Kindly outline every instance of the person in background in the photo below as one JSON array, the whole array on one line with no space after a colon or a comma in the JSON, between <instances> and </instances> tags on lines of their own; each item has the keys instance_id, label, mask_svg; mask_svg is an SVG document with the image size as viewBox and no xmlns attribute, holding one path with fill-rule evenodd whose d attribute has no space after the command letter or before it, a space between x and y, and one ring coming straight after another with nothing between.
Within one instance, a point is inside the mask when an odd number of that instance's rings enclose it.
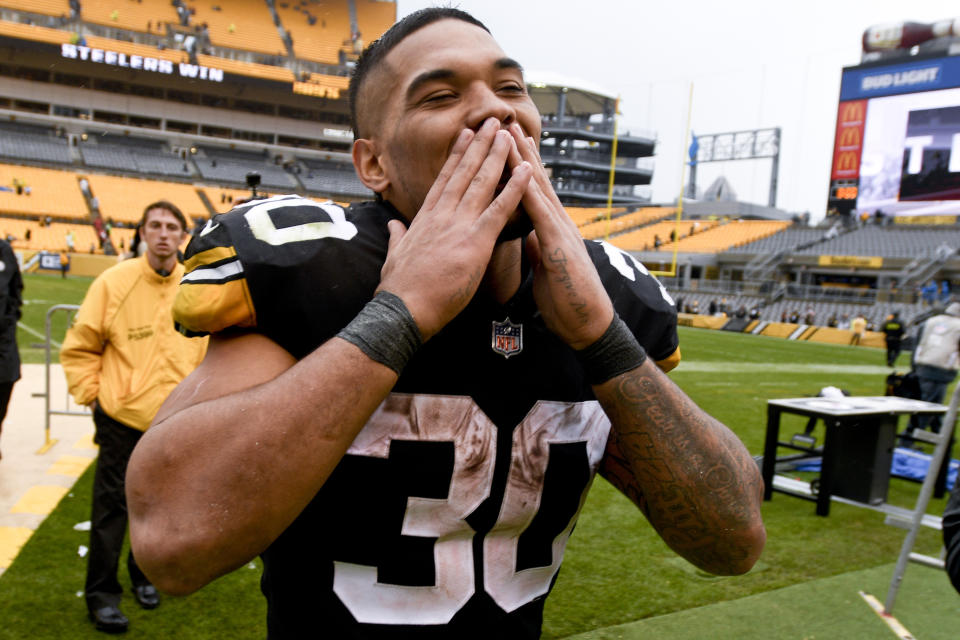
<instances>
[{"instance_id":1,"label":"person in background","mask_svg":"<svg viewBox=\"0 0 960 640\"><path fill-rule=\"evenodd\" d=\"M146 249L144 256L126 260L106 270L92 283L66 335L60 357L70 392L78 404L91 407L95 425L95 441L99 447L93 490L90 538L85 593L89 617L99 631L117 633L126 631L130 623L119 607L122 591L117 575L120 555L127 527L125 473L132 451L170 391L199 364L205 352L206 339L190 339L175 332L171 313L174 297L185 268L177 260L177 249L186 237L186 221L178 207L162 200L146 206L138 232ZM136 601L147 610L159 605L158 592L139 568L132 551L126 561Z\"/></svg>"},{"instance_id":2,"label":"person in background","mask_svg":"<svg viewBox=\"0 0 960 640\"><path fill-rule=\"evenodd\" d=\"M16 256L10 244L0 239L0 432L6 415L13 387L21 374L19 352L16 340L17 322L21 316L23 282Z\"/></svg>"},{"instance_id":3,"label":"person in background","mask_svg":"<svg viewBox=\"0 0 960 640\"><path fill-rule=\"evenodd\" d=\"M858 314L851 322L850 327L853 333L851 344L856 345L860 344L866 330L867 324L867 320L862 314Z\"/></svg>"},{"instance_id":4,"label":"person in background","mask_svg":"<svg viewBox=\"0 0 960 640\"><path fill-rule=\"evenodd\" d=\"M943 314L932 316L923 323L918 332L917 345L913 354L913 363L921 389L921 400L936 403L943 403L948 385L955 379L960 365L960 302L955 302L948 305ZM939 432L941 420L939 416L917 416L916 428L925 429L929 427L935 432ZM912 435L913 421L905 433Z\"/></svg>"},{"instance_id":5,"label":"person in background","mask_svg":"<svg viewBox=\"0 0 960 640\"><path fill-rule=\"evenodd\" d=\"M899 312L895 311L886 320L882 328L885 338L887 366L892 367L901 351L901 342L904 332L904 328L899 316Z\"/></svg>"}]
</instances>

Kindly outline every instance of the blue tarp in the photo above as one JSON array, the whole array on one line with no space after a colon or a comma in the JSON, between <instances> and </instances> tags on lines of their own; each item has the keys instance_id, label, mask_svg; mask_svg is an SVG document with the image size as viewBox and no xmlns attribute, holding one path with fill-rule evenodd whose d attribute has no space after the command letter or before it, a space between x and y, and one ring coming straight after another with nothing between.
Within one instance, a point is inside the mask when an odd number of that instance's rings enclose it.
<instances>
[{"instance_id":1,"label":"blue tarp","mask_svg":"<svg viewBox=\"0 0 960 640\"><path fill-rule=\"evenodd\" d=\"M920 481L924 479L929 468L932 455L910 449L898 447L894 450L891 468L891 475ZM949 462L947 477L947 488L952 489L956 481L958 470L960 466L960 461L954 459ZM800 464L796 467L796 471L820 471L821 465L821 460L814 460Z\"/></svg>"}]
</instances>

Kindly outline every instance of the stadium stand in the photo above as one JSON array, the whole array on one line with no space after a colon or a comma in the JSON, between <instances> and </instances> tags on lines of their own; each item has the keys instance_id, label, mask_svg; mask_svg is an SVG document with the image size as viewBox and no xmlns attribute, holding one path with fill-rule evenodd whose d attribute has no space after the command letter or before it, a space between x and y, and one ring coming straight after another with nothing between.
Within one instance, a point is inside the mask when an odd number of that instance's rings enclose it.
<instances>
[{"instance_id":1,"label":"stadium stand","mask_svg":"<svg viewBox=\"0 0 960 640\"><path fill-rule=\"evenodd\" d=\"M396 21L396 2L383 2L379 0L353 0L356 6L357 28L364 42L369 43L378 38Z\"/></svg>"},{"instance_id":2,"label":"stadium stand","mask_svg":"<svg viewBox=\"0 0 960 640\"><path fill-rule=\"evenodd\" d=\"M92 193L97 197L101 216L104 220L132 224L139 222L145 206L153 201L168 200L180 208L189 219L208 218L210 214L193 185L144 179L92 174L87 174Z\"/></svg>"},{"instance_id":3,"label":"stadium stand","mask_svg":"<svg viewBox=\"0 0 960 640\"><path fill-rule=\"evenodd\" d=\"M282 192L290 192L296 188L296 180L281 167L270 162L265 152L260 153L231 150L209 146L201 147L199 153L192 158L205 179L215 182L236 183L244 184L247 173L256 172L261 175L261 184L265 187L272 187Z\"/></svg>"},{"instance_id":4,"label":"stadium stand","mask_svg":"<svg viewBox=\"0 0 960 640\"><path fill-rule=\"evenodd\" d=\"M169 0L137 0L137 2L116 0L115 2L81 2L81 15L83 20L112 27L141 32L153 32L164 23L169 22L175 24L179 22L177 13ZM152 26L148 30L148 23Z\"/></svg>"},{"instance_id":5,"label":"stadium stand","mask_svg":"<svg viewBox=\"0 0 960 640\"><path fill-rule=\"evenodd\" d=\"M292 38L294 54L299 58L325 64L336 65L340 62L340 52L344 47L344 41L349 42L351 31L348 4L346 0L335 0L321 4L296 0L281 0L275 3L275 8L283 26Z\"/></svg>"},{"instance_id":6,"label":"stadium stand","mask_svg":"<svg viewBox=\"0 0 960 640\"><path fill-rule=\"evenodd\" d=\"M200 65L221 70L239 75L291 83L295 80L293 72L285 67L227 59L203 54L199 54L196 59Z\"/></svg>"},{"instance_id":7,"label":"stadium stand","mask_svg":"<svg viewBox=\"0 0 960 640\"><path fill-rule=\"evenodd\" d=\"M791 223L787 221L753 220L738 220L723 224L717 225L704 231L683 237L677 242L677 250L682 252L705 253L717 253L741 246L752 241L772 235L788 227ZM673 243L666 243L660 250L673 251Z\"/></svg>"},{"instance_id":8,"label":"stadium stand","mask_svg":"<svg viewBox=\"0 0 960 640\"><path fill-rule=\"evenodd\" d=\"M809 243L815 242L823 238L826 233L824 229L792 228L787 228L780 232L758 239L737 247L737 252L758 254L762 253L773 253Z\"/></svg>"},{"instance_id":9,"label":"stadium stand","mask_svg":"<svg viewBox=\"0 0 960 640\"><path fill-rule=\"evenodd\" d=\"M38 222L24 219L0 218L0 229L4 237L13 237L11 244L15 249L34 250L62 251L69 250L66 239L68 231L73 233L75 251L86 253L93 247L95 253L102 253L94 226L87 224L75 224L54 222L48 225L41 226ZM30 240L26 240L27 230L30 230Z\"/></svg>"},{"instance_id":10,"label":"stadium stand","mask_svg":"<svg viewBox=\"0 0 960 640\"><path fill-rule=\"evenodd\" d=\"M607 219L604 213L597 214L600 219L581 226L580 230L583 237L587 239L597 239L641 227L655 221L663 219L675 213L674 209L662 207L645 207L633 212Z\"/></svg>"},{"instance_id":11,"label":"stadium stand","mask_svg":"<svg viewBox=\"0 0 960 640\"><path fill-rule=\"evenodd\" d=\"M89 212L75 174L51 169L4 164L0 164L0 211L5 215L34 216L48 216L88 220ZM15 181L23 185L21 195L17 193ZM30 195L26 194L28 186Z\"/></svg>"},{"instance_id":12,"label":"stadium stand","mask_svg":"<svg viewBox=\"0 0 960 640\"><path fill-rule=\"evenodd\" d=\"M67 138L57 136L55 128L7 123L0 123L0 156L10 158L51 163L72 163Z\"/></svg>"},{"instance_id":13,"label":"stadium stand","mask_svg":"<svg viewBox=\"0 0 960 640\"><path fill-rule=\"evenodd\" d=\"M41 14L58 17L70 14L69 0L0 0L0 7L5 7L33 13Z\"/></svg>"},{"instance_id":14,"label":"stadium stand","mask_svg":"<svg viewBox=\"0 0 960 640\"><path fill-rule=\"evenodd\" d=\"M230 0L217 3L190 1L185 4L193 14L190 20L190 26L207 24L207 31L211 45L286 57L286 47L274 25L274 20L268 5L262 0Z\"/></svg>"},{"instance_id":15,"label":"stadium stand","mask_svg":"<svg viewBox=\"0 0 960 640\"><path fill-rule=\"evenodd\" d=\"M952 227L933 229L917 229L869 225L846 234L840 235L815 246L797 251L802 254L843 255L896 257L909 258L930 250L942 244L946 244L955 249L960 248L960 228Z\"/></svg>"},{"instance_id":16,"label":"stadium stand","mask_svg":"<svg viewBox=\"0 0 960 640\"><path fill-rule=\"evenodd\" d=\"M91 135L79 146L86 165L123 171L134 171L150 175L164 175L184 177L191 175L188 165L181 158L165 147L164 143L158 140L106 135Z\"/></svg>"},{"instance_id":17,"label":"stadium stand","mask_svg":"<svg viewBox=\"0 0 960 640\"><path fill-rule=\"evenodd\" d=\"M299 175L300 180L308 190L358 197L372 197L372 193L360 180L356 175L352 166L304 158L298 158L304 169Z\"/></svg>"},{"instance_id":18,"label":"stadium stand","mask_svg":"<svg viewBox=\"0 0 960 640\"><path fill-rule=\"evenodd\" d=\"M609 209L605 208L589 207L580 207L566 206L567 213L579 228L587 224L601 220L607 217L608 213L611 217L623 214L626 210L622 207Z\"/></svg>"},{"instance_id":19,"label":"stadium stand","mask_svg":"<svg viewBox=\"0 0 960 640\"><path fill-rule=\"evenodd\" d=\"M670 235L675 229L679 229L678 234L680 238L690 235L696 225L699 234L716 225L717 221L703 221L681 220L679 225L674 221L662 221L609 238L609 242L622 249L629 251L665 250L665 245L670 242ZM658 238L661 243L658 249L655 245Z\"/></svg>"}]
</instances>

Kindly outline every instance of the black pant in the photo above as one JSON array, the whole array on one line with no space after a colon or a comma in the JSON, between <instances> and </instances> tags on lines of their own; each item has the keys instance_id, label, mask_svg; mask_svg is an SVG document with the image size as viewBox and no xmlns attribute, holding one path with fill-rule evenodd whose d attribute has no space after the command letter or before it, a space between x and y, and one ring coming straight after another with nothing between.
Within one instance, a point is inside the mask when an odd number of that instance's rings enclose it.
<instances>
[{"instance_id":1,"label":"black pant","mask_svg":"<svg viewBox=\"0 0 960 640\"><path fill-rule=\"evenodd\" d=\"M886 338L887 361L887 365L892 366L899 355L901 351L901 341L898 339Z\"/></svg>"},{"instance_id":2,"label":"black pant","mask_svg":"<svg viewBox=\"0 0 960 640\"><path fill-rule=\"evenodd\" d=\"M4 382L0 384L0 431L2 431L2 425L6 415L11 394L14 382Z\"/></svg>"},{"instance_id":3,"label":"black pant","mask_svg":"<svg viewBox=\"0 0 960 640\"><path fill-rule=\"evenodd\" d=\"M115 420L98 408L94 413L96 432L95 442L100 446L94 479L90 539L85 590L87 606L90 610L119 605L122 590L117 575L120 556L128 523L127 506L125 496L125 473L130 456L142 433ZM127 560L129 574L133 587L150 583L137 565L131 550Z\"/></svg>"}]
</instances>

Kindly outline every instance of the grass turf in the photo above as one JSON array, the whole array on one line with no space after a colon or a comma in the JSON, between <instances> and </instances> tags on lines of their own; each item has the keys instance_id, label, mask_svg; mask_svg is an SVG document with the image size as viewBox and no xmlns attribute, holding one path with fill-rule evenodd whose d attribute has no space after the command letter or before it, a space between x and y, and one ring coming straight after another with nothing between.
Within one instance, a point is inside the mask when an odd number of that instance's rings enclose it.
<instances>
[{"instance_id":1,"label":"grass turf","mask_svg":"<svg viewBox=\"0 0 960 640\"><path fill-rule=\"evenodd\" d=\"M45 351L41 346L44 342L46 315L49 308L57 304L80 304L93 278L72 276L65 278L52 275L25 273L23 277L24 282L22 316L18 324L17 338L22 363L43 363L45 359ZM57 344L62 343L70 315L65 312L56 312L51 318L51 337ZM57 362L59 357L56 345L52 345L52 361Z\"/></svg>"},{"instance_id":2,"label":"grass turf","mask_svg":"<svg viewBox=\"0 0 960 640\"><path fill-rule=\"evenodd\" d=\"M815 581L819 585L849 573L883 569L896 559L904 532L884 525L881 513L835 503L828 518L814 516L814 504L778 494L763 506L769 541L759 563L747 576L717 577L705 575L670 552L633 506L602 479L597 479L568 548L563 569L546 607L543 638L559 638L691 610L723 601L736 612L746 596L780 598L783 588ZM767 398L815 395L823 386L834 385L857 395L883 395L886 372L882 350L792 342L775 338L680 328L684 361L671 377L705 409L733 428L754 455L762 451ZM90 475L88 471L28 543L10 569L0 577L0 638L98 637L84 618L85 608L76 593L82 589L84 562L77 554L78 546L86 543L86 534L72 530L73 524L88 519ZM167 598L159 610L141 613L127 596L125 609L132 621L129 637L256 638L264 636L264 605L256 585L259 571L243 568L186 598ZM784 627L784 635L762 633L763 637L823 637L823 620L810 618L806 634L801 620ZM889 502L911 508L920 484L892 479ZM940 547L938 532L924 530L917 551L935 554ZM944 579L938 597L954 603L958 597ZM783 435L804 429L800 418L783 426ZM909 590L913 573L932 570L912 565L903 590ZM939 514L944 501L934 500L928 511ZM698 637L715 637L714 630L701 627ZM712 624L708 617L700 619L703 626ZM905 370L907 355L898 362Z\"/></svg>"}]
</instances>

